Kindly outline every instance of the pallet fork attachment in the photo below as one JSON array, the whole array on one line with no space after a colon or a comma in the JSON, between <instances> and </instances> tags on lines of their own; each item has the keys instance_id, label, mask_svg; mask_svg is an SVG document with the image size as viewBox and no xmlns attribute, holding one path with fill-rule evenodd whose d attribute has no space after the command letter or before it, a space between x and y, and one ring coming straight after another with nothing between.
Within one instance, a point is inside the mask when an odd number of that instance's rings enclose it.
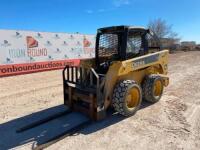
<instances>
[{"instance_id":1,"label":"pallet fork attachment","mask_svg":"<svg viewBox=\"0 0 200 150\"><path fill-rule=\"evenodd\" d=\"M100 84L100 77L93 68L88 69L88 68L79 67L75 66L66 66L63 70L63 82L64 100L64 104L69 107L72 111L76 111L84 113L88 115L89 115L92 120L100 120L104 118L106 114L105 110L103 106L104 102L103 102L101 89Z\"/></svg>"}]
</instances>

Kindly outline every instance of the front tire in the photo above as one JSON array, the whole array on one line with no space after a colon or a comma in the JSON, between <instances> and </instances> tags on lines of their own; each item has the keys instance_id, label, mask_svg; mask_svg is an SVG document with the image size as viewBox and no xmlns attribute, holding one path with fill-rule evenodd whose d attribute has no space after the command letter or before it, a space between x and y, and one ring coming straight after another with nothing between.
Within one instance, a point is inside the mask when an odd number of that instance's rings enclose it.
<instances>
[{"instance_id":1,"label":"front tire","mask_svg":"<svg viewBox=\"0 0 200 150\"><path fill-rule=\"evenodd\" d=\"M119 113L124 116L130 116L136 113L136 112L140 107L142 99L142 94L140 86L134 81L132 80L125 80L120 82L119 82L115 87L113 95L112 103L115 110Z\"/></svg>"}]
</instances>

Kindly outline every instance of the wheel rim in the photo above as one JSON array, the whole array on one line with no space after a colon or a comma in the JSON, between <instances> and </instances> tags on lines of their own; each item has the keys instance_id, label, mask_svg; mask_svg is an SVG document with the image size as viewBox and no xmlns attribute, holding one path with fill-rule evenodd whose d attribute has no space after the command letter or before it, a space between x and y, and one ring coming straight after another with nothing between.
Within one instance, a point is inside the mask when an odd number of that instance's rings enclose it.
<instances>
[{"instance_id":1,"label":"wheel rim","mask_svg":"<svg viewBox=\"0 0 200 150\"><path fill-rule=\"evenodd\" d=\"M134 87L130 89L127 94L126 99L126 105L128 109L133 109L139 104L140 98L140 93L138 88Z\"/></svg>"},{"instance_id":2,"label":"wheel rim","mask_svg":"<svg viewBox=\"0 0 200 150\"><path fill-rule=\"evenodd\" d=\"M162 93L162 82L160 80L156 80L154 84L153 90L154 96L160 96Z\"/></svg>"}]
</instances>

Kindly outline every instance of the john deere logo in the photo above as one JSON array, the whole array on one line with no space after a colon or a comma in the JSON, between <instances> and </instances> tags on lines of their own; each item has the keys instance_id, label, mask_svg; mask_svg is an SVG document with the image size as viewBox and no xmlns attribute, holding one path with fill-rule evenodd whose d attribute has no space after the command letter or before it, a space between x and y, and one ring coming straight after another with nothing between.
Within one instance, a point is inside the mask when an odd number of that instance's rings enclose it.
<instances>
[{"instance_id":1,"label":"john deere logo","mask_svg":"<svg viewBox=\"0 0 200 150\"><path fill-rule=\"evenodd\" d=\"M38 41L33 38L34 37L28 36L26 38L28 48L33 48L38 47Z\"/></svg>"},{"instance_id":2,"label":"john deere logo","mask_svg":"<svg viewBox=\"0 0 200 150\"><path fill-rule=\"evenodd\" d=\"M133 62L133 67L138 67L144 65L145 65L145 61L143 60L139 61L137 61Z\"/></svg>"},{"instance_id":3,"label":"john deere logo","mask_svg":"<svg viewBox=\"0 0 200 150\"><path fill-rule=\"evenodd\" d=\"M153 63L157 61L159 57L159 54L157 54L147 57L136 60L133 62L133 67L136 68L144 65L147 64Z\"/></svg>"}]
</instances>

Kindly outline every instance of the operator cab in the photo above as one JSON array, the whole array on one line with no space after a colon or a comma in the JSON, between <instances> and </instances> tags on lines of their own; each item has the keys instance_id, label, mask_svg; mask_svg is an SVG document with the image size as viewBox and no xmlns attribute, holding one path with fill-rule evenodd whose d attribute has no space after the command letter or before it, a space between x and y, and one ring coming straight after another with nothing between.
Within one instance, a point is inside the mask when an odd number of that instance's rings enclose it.
<instances>
[{"instance_id":1,"label":"operator cab","mask_svg":"<svg viewBox=\"0 0 200 150\"><path fill-rule=\"evenodd\" d=\"M107 71L112 61L122 61L130 59L136 57L144 55L150 52L148 51L153 48L155 50L160 50L159 41L155 34L148 29L142 28L144 27L123 26L114 26L112 27L101 28L97 30L96 45L96 62L97 72L100 73L105 74Z\"/></svg>"}]
</instances>

